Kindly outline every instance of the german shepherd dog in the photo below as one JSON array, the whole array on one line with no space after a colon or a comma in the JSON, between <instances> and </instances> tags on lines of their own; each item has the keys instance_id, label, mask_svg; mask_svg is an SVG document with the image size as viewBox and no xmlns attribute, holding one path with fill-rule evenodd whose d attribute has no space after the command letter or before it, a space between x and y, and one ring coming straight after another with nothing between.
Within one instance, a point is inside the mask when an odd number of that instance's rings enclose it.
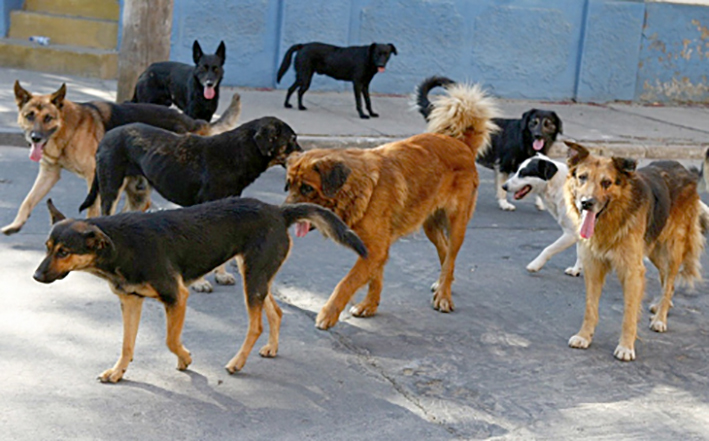
<instances>
[{"instance_id":1,"label":"german shepherd dog","mask_svg":"<svg viewBox=\"0 0 709 441\"><path fill-rule=\"evenodd\" d=\"M449 89L450 96L435 101L428 128L430 132L368 150L355 149L313 150L289 157L286 188L289 192L286 202L312 202L331 209L359 235L369 250L369 258L359 258L353 268L339 283L316 319L316 326L322 330L335 326L341 312L359 288L368 283L369 289L364 300L350 309L353 315L363 317L375 315L379 304L385 266L391 245L398 239L422 227L430 241L435 245L441 267L440 275L433 286L433 308L447 313L454 309L451 293L456 257L463 243L467 225L474 212L479 181L474 159L487 147L490 133L495 127L491 121L495 109L492 101L476 86L458 85ZM308 224L298 224L295 234L304 235L309 229Z\"/></svg>"},{"instance_id":2,"label":"german shepherd dog","mask_svg":"<svg viewBox=\"0 0 709 441\"><path fill-rule=\"evenodd\" d=\"M501 129L493 134L490 148L477 159L477 163L495 171L496 194L499 207L503 210L514 211L516 207L507 200L507 195L502 186L509 176L515 172L525 160L539 153L546 155L556 140L557 136L562 133L562 121L554 111L531 109L518 118L496 118L492 121ZM436 87L442 87L446 89L456 83L449 78L435 76L426 79L417 88L414 99L421 114L428 120L428 116L431 110L431 104L428 98L429 91ZM541 198L536 197L536 207L542 211L544 207Z\"/></svg>"},{"instance_id":3,"label":"german shepherd dog","mask_svg":"<svg viewBox=\"0 0 709 441\"><path fill-rule=\"evenodd\" d=\"M148 213L133 212L84 220L67 219L48 200L53 226L46 244L47 254L35 272L34 279L45 284L65 277L72 271L86 271L107 281L110 288L120 298L124 329L122 352L116 364L98 376L102 382L117 382L123 377L133 356L143 300L146 296L160 301L165 306L167 325L167 346L178 358L178 370L186 370L192 361L190 353L183 345L181 338L189 292L187 284L237 255L242 276L249 321L247 336L240 350L226 365L227 372L234 373L242 369L256 341L262 332L262 311L265 307L270 330L268 342L259 352L264 357L275 357L278 349L280 325L282 314L271 293L271 282L290 251L291 241L287 229L291 224L301 221L313 222L324 235L366 257L367 251L361 240L330 211L312 204L285 205L280 207L245 198L228 198L192 207Z\"/></svg>"},{"instance_id":4,"label":"german shepherd dog","mask_svg":"<svg viewBox=\"0 0 709 441\"><path fill-rule=\"evenodd\" d=\"M312 77L315 73L329 76L335 79L352 82L355 96L357 112L362 119L380 116L372 110L369 92L369 86L375 74L383 72L389 59L392 54L397 55L397 50L393 44L383 44L373 43L368 46L339 47L328 44L314 42L305 44L296 44L290 47L284 56L278 72L277 82L279 82L289 68L293 54L297 52L294 63L296 78L294 83L289 87L284 104L285 108L291 108L289 101L292 94L298 87L298 110L307 110L302 101L303 96L310 86ZM362 111L361 101L362 94L369 116Z\"/></svg>"},{"instance_id":5,"label":"german shepherd dog","mask_svg":"<svg viewBox=\"0 0 709 441\"><path fill-rule=\"evenodd\" d=\"M123 126L108 132L99 145L96 155L96 175L86 199L80 207L80 211L92 206L100 195L101 215L114 214L122 184L126 178L144 177L165 198L178 205L190 206L231 196L240 196L243 190L272 165L285 165L286 158L292 153L302 151L294 131L285 122L273 117L265 117L243 124L237 128L212 137L176 134L156 127L138 123ZM217 270L215 277L218 284L234 284L237 280L226 271L226 266L222 265ZM199 279L191 287L199 292L212 292L212 285L206 279Z\"/></svg>"},{"instance_id":6,"label":"german shepherd dog","mask_svg":"<svg viewBox=\"0 0 709 441\"><path fill-rule=\"evenodd\" d=\"M107 131L115 127L134 122L142 122L178 133L192 133L204 135L214 135L231 129L236 126L241 110L240 97L235 94L229 108L219 120L212 124L193 119L176 110L149 104L119 104L98 101L85 103L75 103L65 98L66 88L64 84L55 92L47 95L34 95L22 88L17 80L14 87L16 102L19 110L18 121L30 146L30 159L39 162L39 173L31 190L22 203L13 222L1 229L3 234L12 234L18 232L30 216L32 210L59 180L62 168L68 170L85 179L90 187L95 174L95 155L99 142ZM150 205L149 192L145 188L144 181L128 181L126 186L127 204L133 210L144 210ZM98 215L98 204L90 207L89 216Z\"/></svg>"},{"instance_id":7,"label":"german shepherd dog","mask_svg":"<svg viewBox=\"0 0 709 441\"><path fill-rule=\"evenodd\" d=\"M645 268L643 262L645 255L658 268L663 296L650 307L652 314L650 328L657 332L665 332L667 328L667 315L672 303L675 281L678 277L690 285L702 279L700 258L705 240L702 234L709 228L709 215L704 208L697 191L697 176L675 161L656 161L636 171L636 161L617 157L607 158L592 155L582 145L565 141L570 148L569 175L565 185L565 195L570 215L579 226L580 244L579 251L584 268L586 291L586 308L583 323L578 333L569 339L569 347L585 349L590 345L598 319L598 306L606 274L613 269L617 272L624 294L624 314L620 341L614 352L615 358L625 361L634 360L638 316L645 290Z\"/></svg>"},{"instance_id":8,"label":"german shepherd dog","mask_svg":"<svg viewBox=\"0 0 709 441\"><path fill-rule=\"evenodd\" d=\"M193 56L194 66L177 62L160 62L151 64L139 77L135 87L132 102L160 104L168 107L174 104L187 115L195 119L201 119L209 122L217 109L219 100L219 87L224 74L224 65L226 57L226 49L223 40L219 45L215 54L204 54L197 40L193 44Z\"/></svg>"}]
</instances>

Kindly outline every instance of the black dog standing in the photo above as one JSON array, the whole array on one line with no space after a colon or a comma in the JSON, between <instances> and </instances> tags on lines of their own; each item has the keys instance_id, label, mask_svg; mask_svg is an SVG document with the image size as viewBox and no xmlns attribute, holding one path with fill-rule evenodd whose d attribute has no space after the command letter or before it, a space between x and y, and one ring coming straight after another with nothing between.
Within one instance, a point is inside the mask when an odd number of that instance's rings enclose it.
<instances>
[{"instance_id":1,"label":"black dog standing","mask_svg":"<svg viewBox=\"0 0 709 441\"><path fill-rule=\"evenodd\" d=\"M303 95L309 88L314 73L326 75L338 80L353 82L357 110L360 117L364 119L370 118L362 111L361 98L363 94L366 107L371 117L379 117L372 109L369 91L369 85L376 73L384 71L391 54L398 55L394 44L381 44L373 43L368 46L362 46L340 47L322 43L314 42L305 44L296 44L290 47L285 55L278 72L277 83L280 81L290 66L293 53L297 51L294 63L296 75L295 81L288 89L284 105L287 108L291 108L289 101L292 94L298 87L298 109L306 110L302 102Z\"/></svg>"},{"instance_id":2,"label":"black dog standing","mask_svg":"<svg viewBox=\"0 0 709 441\"><path fill-rule=\"evenodd\" d=\"M193 45L193 54L194 66L177 62L160 62L152 64L139 76L131 102L151 103L169 106L174 104L192 118L210 121L217 108L219 100L219 86L224 74L223 66L226 58L225 42L221 42L215 54L204 54L196 39Z\"/></svg>"}]
</instances>

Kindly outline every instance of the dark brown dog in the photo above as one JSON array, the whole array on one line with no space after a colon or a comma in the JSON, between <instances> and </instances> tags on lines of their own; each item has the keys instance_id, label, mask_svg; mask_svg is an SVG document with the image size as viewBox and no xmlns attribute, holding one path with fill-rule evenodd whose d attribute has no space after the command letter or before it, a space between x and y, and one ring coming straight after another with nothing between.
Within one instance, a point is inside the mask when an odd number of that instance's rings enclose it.
<instances>
[{"instance_id":1,"label":"dark brown dog","mask_svg":"<svg viewBox=\"0 0 709 441\"><path fill-rule=\"evenodd\" d=\"M181 336L189 293L186 285L233 257L238 256L249 317L249 329L242 347L226 366L230 374L242 369L252 348L262 332L262 312L265 305L270 331L268 343L259 352L263 357L275 357L278 349L279 332L282 313L271 293L272 280L289 253L291 242L287 229L291 224L301 221L313 222L323 234L365 256L367 252L359 238L330 211L312 204L285 205L280 207L247 198L228 198L187 208L149 213L132 212L83 220L67 219L48 201L53 227L46 243L47 254L33 276L38 281L46 284L65 277L72 271L85 271L107 280L112 291L120 297L124 326L124 338L122 352L114 367L103 372L99 377L102 382L117 382L122 378L132 360L143 300L146 296L160 301L165 307L167 322L167 346L178 358L177 368L184 371L192 361L190 353L182 344Z\"/></svg>"},{"instance_id":2,"label":"dark brown dog","mask_svg":"<svg viewBox=\"0 0 709 441\"><path fill-rule=\"evenodd\" d=\"M454 307L451 296L455 259L464 239L467 224L474 211L479 180L475 163L476 156L485 150L493 125L490 120L494 113L491 101L476 87L460 85L450 88L450 95L437 101L429 122L429 133L384 145L375 149L313 150L300 154L292 155L288 165L287 184L289 191L287 202L312 202L331 209L359 235L369 250L369 257L359 259L344 279L338 284L330 298L317 317L315 325L323 330L335 325L341 312L358 289L368 282L369 290L364 300L352 308L353 315L362 317L374 315L380 302L384 269L390 246L399 238L423 227L426 234L436 247L441 265L441 274L434 286L433 307L442 312L452 311ZM309 226L301 224L296 231L300 234L306 234Z\"/></svg>"}]
</instances>

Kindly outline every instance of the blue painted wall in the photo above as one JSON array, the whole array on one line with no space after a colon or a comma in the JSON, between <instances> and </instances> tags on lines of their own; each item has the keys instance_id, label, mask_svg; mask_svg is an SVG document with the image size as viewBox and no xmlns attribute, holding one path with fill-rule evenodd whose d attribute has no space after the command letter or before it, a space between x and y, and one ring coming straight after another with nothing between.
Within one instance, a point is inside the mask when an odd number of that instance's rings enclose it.
<instances>
[{"instance_id":1,"label":"blue painted wall","mask_svg":"<svg viewBox=\"0 0 709 441\"><path fill-rule=\"evenodd\" d=\"M2 0L0 3L0 36L5 36L9 33L10 19L10 11L15 10L22 9L24 2L23 0Z\"/></svg>"}]
</instances>

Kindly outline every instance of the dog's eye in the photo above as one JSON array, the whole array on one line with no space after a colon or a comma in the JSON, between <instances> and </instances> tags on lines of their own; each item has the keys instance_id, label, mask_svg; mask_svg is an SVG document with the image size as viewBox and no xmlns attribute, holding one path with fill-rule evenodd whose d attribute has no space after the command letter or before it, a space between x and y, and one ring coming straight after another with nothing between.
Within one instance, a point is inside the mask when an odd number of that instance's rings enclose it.
<instances>
[{"instance_id":1,"label":"dog's eye","mask_svg":"<svg viewBox=\"0 0 709 441\"><path fill-rule=\"evenodd\" d=\"M582 174L578 176L578 180L581 182L585 182L587 180L588 176L586 174Z\"/></svg>"},{"instance_id":2,"label":"dog's eye","mask_svg":"<svg viewBox=\"0 0 709 441\"><path fill-rule=\"evenodd\" d=\"M530 121L530 127L536 127L539 123L539 119L537 118L535 118Z\"/></svg>"},{"instance_id":3,"label":"dog's eye","mask_svg":"<svg viewBox=\"0 0 709 441\"><path fill-rule=\"evenodd\" d=\"M61 248L57 250L55 254L56 257L61 259L67 257L70 253L66 250L62 248Z\"/></svg>"},{"instance_id":4,"label":"dog's eye","mask_svg":"<svg viewBox=\"0 0 709 441\"><path fill-rule=\"evenodd\" d=\"M601 185L603 189L607 189L612 185L612 181L608 179L605 179L601 181L600 185Z\"/></svg>"},{"instance_id":5,"label":"dog's eye","mask_svg":"<svg viewBox=\"0 0 709 441\"><path fill-rule=\"evenodd\" d=\"M34 112L30 112L24 117L29 121L33 121L35 117L35 116Z\"/></svg>"},{"instance_id":6,"label":"dog's eye","mask_svg":"<svg viewBox=\"0 0 709 441\"><path fill-rule=\"evenodd\" d=\"M48 123L52 121L53 119L54 118L50 115L46 115L44 118L44 123Z\"/></svg>"},{"instance_id":7,"label":"dog's eye","mask_svg":"<svg viewBox=\"0 0 709 441\"><path fill-rule=\"evenodd\" d=\"M313 193L314 190L313 187L307 184L302 184L300 188L300 193L304 196L308 196Z\"/></svg>"}]
</instances>

